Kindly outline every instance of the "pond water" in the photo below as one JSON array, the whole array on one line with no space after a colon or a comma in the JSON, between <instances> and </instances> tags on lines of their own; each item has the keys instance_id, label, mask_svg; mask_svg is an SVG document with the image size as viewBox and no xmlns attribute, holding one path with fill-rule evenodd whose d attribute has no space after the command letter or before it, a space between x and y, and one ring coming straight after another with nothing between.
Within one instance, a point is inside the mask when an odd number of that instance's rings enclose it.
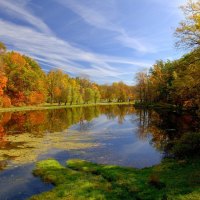
<instances>
[{"instance_id":1,"label":"pond water","mask_svg":"<svg viewBox=\"0 0 200 200\"><path fill-rule=\"evenodd\" d=\"M33 176L32 171L36 161L49 158L54 158L64 164L67 159L74 158L79 158L98 163L109 164L114 164L124 166L129 166L139 168L148 167L160 163L163 157L167 155L166 147L166 143L186 131L195 131L197 124L193 116L185 115L180 116L174 113L166 112L161 113L151 110L137 110L132 106L114 106L99 106L38 111L0 113L0 199L5 200L18 199L22 200L27 198L34 194L51 189L52 185L43 183L40 179Z\"/></svg>"}]
</instances>

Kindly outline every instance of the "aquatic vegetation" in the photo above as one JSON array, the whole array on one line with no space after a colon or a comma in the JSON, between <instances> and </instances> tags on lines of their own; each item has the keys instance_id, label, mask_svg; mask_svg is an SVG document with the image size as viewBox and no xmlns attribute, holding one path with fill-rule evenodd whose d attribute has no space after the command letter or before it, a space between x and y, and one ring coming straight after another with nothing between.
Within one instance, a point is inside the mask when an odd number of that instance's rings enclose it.
<instances>
[{"instance_id":1,"label":"aquatic vegetation","mask_svg":"<svg viewBox=\"0 0 200 200\"><path fill-rule=\"evenodd\" d=\"M67 199L73 200L82 199L80 200L89 199L146 199L164 199L173 200L177 199L184 200L196 200L200 199L200 183L199 179L200 169L200 160L188 160L181 161L169 160L165 160L159 165L150 168L138 169L117 166L97 164L81 160L75 159L67 161L67 166L65 167L61 165L55 160L49 159L38 162L34 171L34 175L41 177L43 181L54 184L56 186L51 190L31 197L30 200L50 199L58 199L62 200Z\"/></svg>"}]
</instances>

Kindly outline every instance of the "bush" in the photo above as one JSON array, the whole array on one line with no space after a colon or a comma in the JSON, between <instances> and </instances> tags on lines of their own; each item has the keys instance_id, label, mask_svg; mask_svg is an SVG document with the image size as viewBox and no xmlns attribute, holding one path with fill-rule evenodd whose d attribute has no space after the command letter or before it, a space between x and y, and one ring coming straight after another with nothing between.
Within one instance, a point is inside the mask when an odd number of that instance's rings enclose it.
<instances>
[{"instance_id":1,"label":"bush","mask_svg":"<svg viewBox=\"0 0 200 200\"><path fill-rule=\"evenodd\" d=\"M175 141L173 145L172 152L176 157L181 158L187 158L200 156L200 133L195 132L193 133L189 133L183 134L181 138L179 140Z\"/></svg>"}]
</instances>

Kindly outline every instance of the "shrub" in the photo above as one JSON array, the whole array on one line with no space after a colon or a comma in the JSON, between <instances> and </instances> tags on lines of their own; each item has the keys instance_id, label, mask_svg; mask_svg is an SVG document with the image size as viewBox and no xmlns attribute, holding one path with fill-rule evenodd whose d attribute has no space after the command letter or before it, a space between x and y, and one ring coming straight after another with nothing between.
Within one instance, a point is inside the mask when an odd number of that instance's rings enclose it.
<instances>
[{"instance_id":1,"label":"shrub","mask_svg":"<svg viewBox=\"0 0 200 200\"><path fill-rule=\"evenodd\" d=\"M192 133L187 133L183 134L181 138L180 139L175 141L172 150L172 152L176 157L181 158L185 158L196 157L200 155L200 133L196 132Z\"/></svg>"}]
</instances>

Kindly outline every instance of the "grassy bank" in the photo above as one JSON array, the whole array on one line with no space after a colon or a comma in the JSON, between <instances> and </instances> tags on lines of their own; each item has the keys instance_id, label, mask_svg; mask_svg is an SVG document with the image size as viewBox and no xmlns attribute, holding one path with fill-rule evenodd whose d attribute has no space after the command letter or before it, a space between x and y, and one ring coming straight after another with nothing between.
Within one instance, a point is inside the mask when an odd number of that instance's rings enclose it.
<instances>
[{"instance_id":1,"label":"grassy bank","mask_svg":"<svg viewBox=\"0 0 200 200\"><path fill-rule=\"evenodd\" d=\"M31 200L55 199L62 200L66 199L75 200L82 199L80 200L95 199L120 199L155 200L174 200L178 199L183 200L196 200L200 199L200 163L199 159L186 161L186 160L179 161L171 160L166 160L159 165L152 167L138 170L138 169L115 166L95 164L81 160L68 160L66 167L62 166L55 160L50 159L48 160L38 162L34 171L34 174L41 177L43 181L51 183L55 185L53 190L30 197Z\"/></svg>"},{"instance_id":2,"label":"grassy bank","mask_svg":"<svg viewBox=\"0 0 200 200\"><path fill-rule=\"evenodd\" d=\"M74 104L70 105L70 104L65 105L51 104L47 104L35 106L30 106L16 107L4 108L0 108L0 112L11 112L22 111L39 110L56 109L66 108L79 107L97 106L100 105L129 105L129 104L133 105L133 102L119 102L121 103L116 102L113 102L109 103L98 103L94 104L96 103L82 104Z\"/></svg>"}]
</instances>

